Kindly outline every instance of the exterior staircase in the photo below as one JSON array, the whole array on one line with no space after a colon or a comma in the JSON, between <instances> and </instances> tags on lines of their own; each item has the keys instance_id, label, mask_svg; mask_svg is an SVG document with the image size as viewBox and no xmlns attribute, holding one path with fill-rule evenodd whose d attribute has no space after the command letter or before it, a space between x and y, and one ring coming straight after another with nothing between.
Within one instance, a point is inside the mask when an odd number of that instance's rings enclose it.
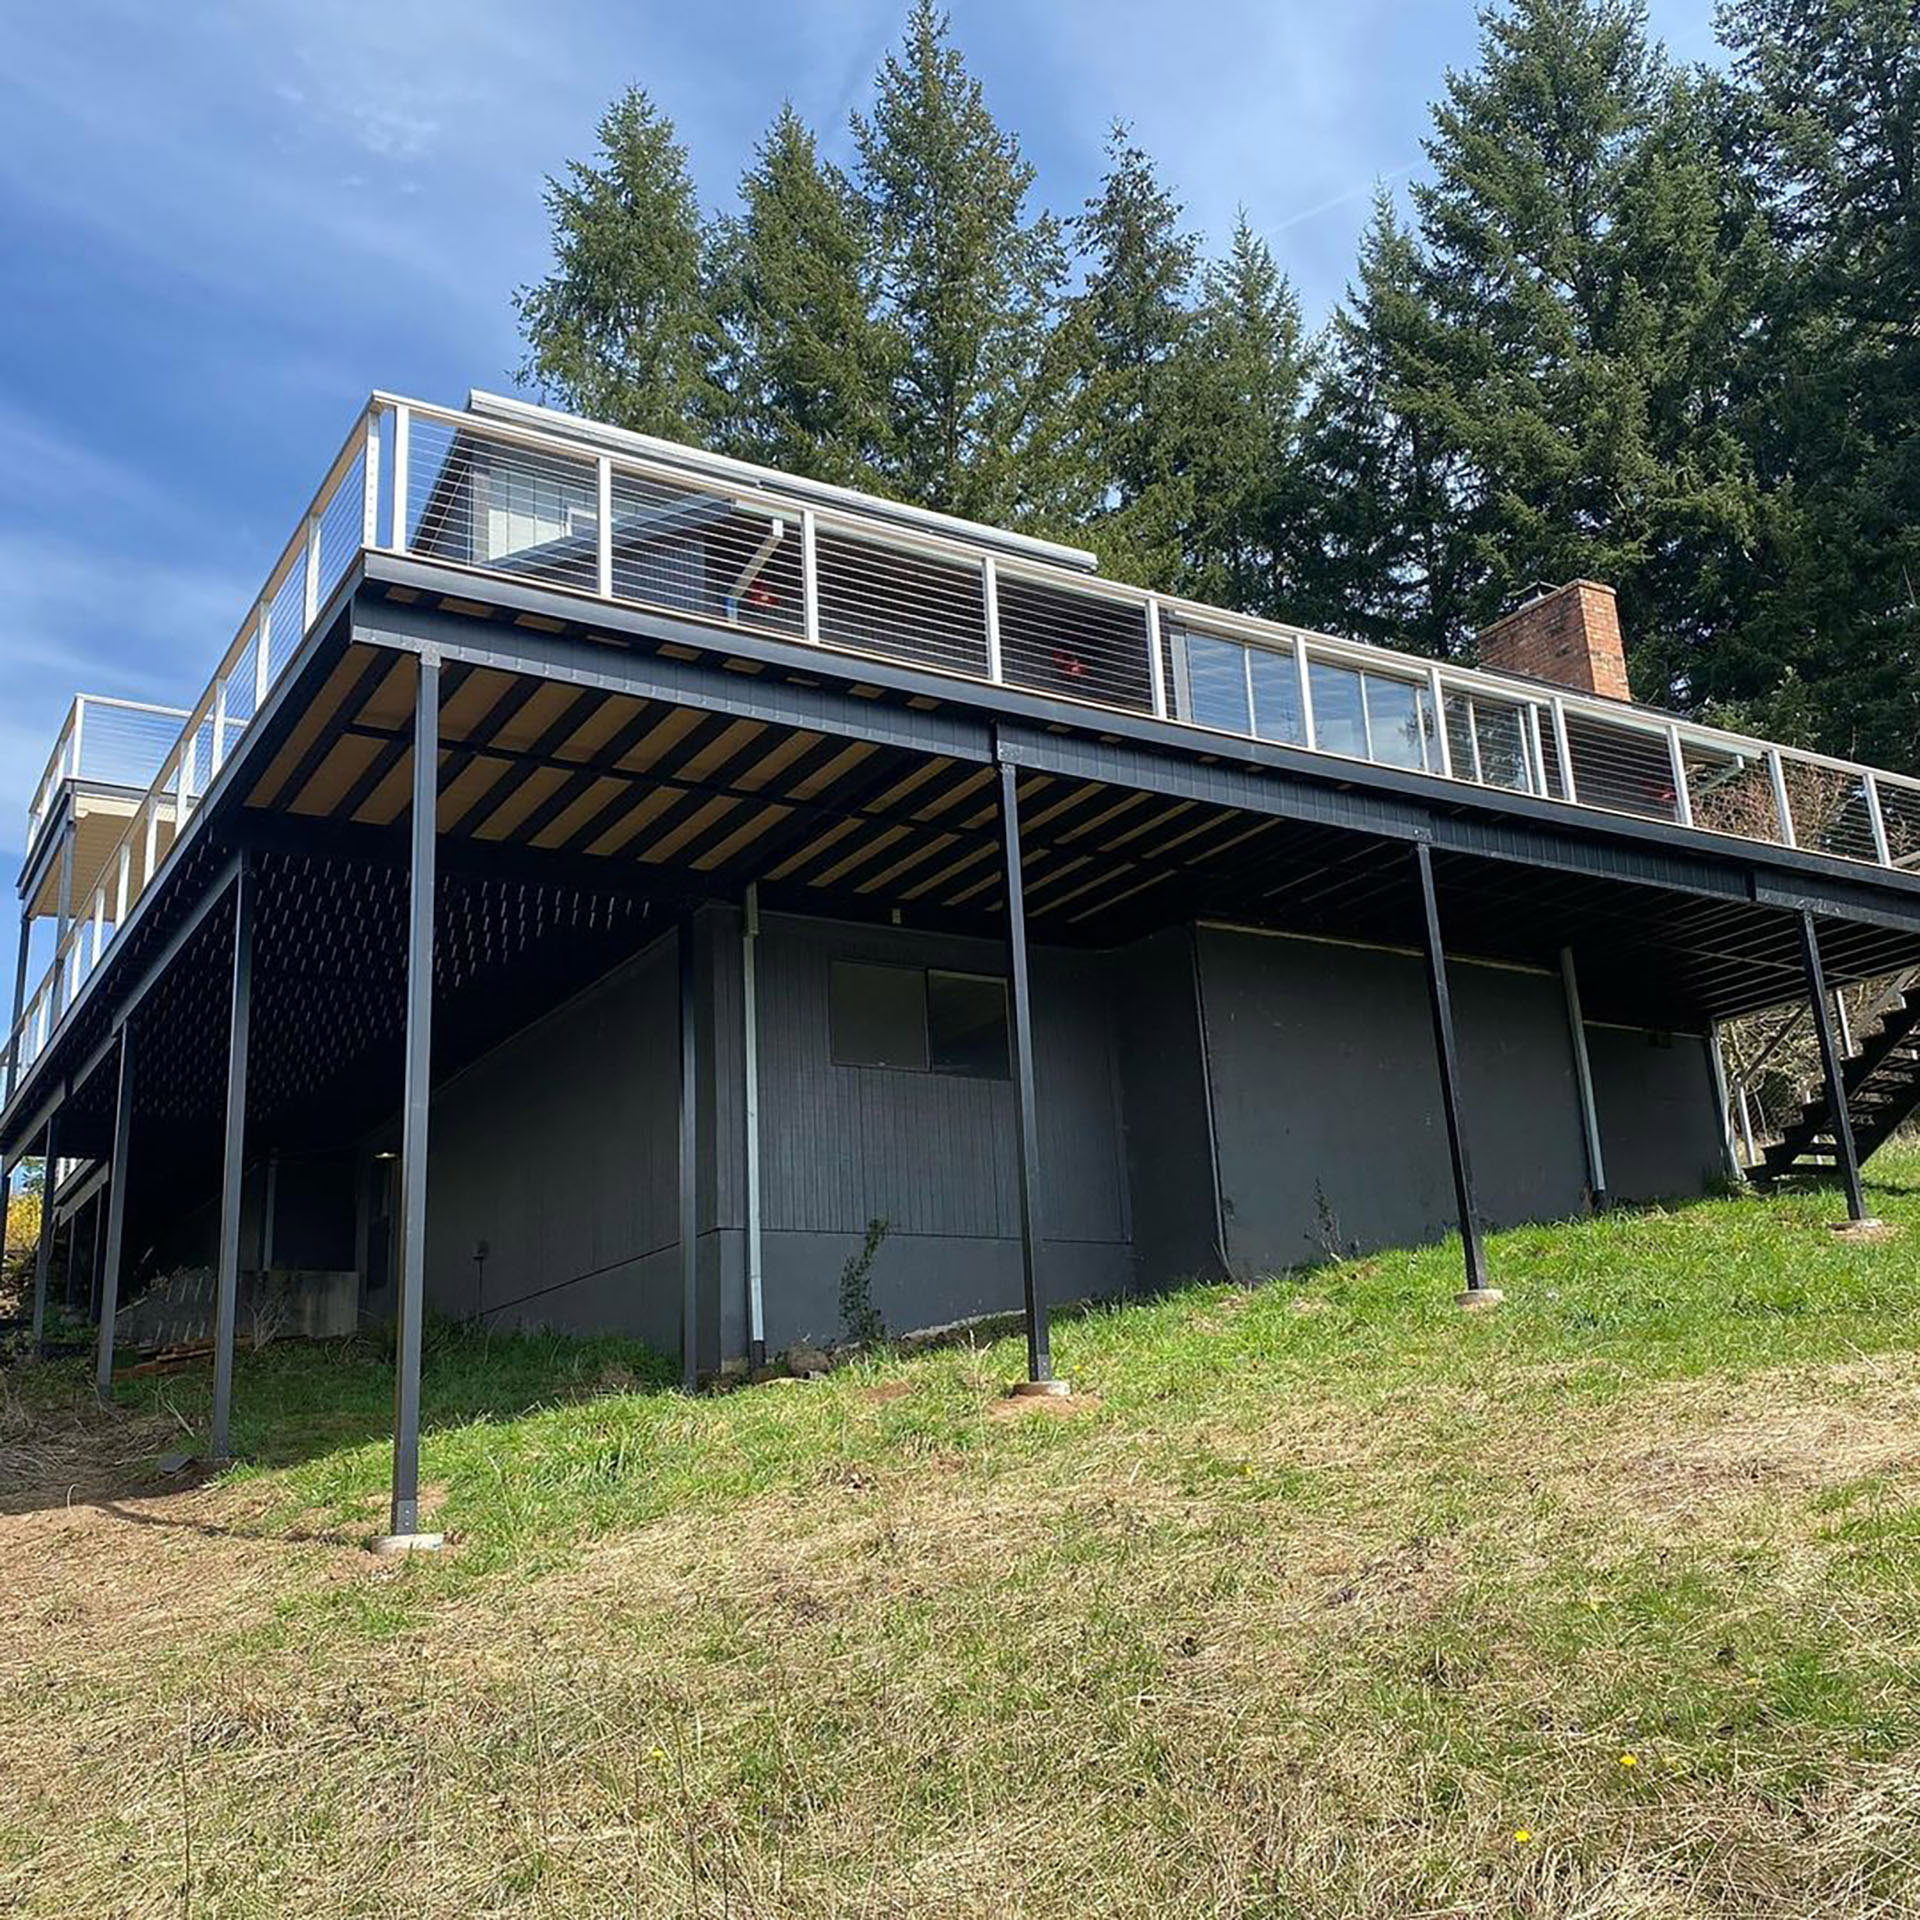
<instances>
[{"instance_id":1,"label":"exterior staircase","mask_svg":"<svg viewBox=\"0 0 1920 1920\"><path fill-rule=\"evenodd\" d=\"M1842 1077L1858 1160L1864 1162L1920 1105L1920 984L1909 983L1882 1004L1877 1026L1856 1038L1856 1050L1842 1062ZM1768 1146L1750 1176L1763 1185L1797 1177L1822 1177L1838 1170L1838 1157L1824 1085L1807 1100L1780 1138Z\"/></svg>"}]
</instances>

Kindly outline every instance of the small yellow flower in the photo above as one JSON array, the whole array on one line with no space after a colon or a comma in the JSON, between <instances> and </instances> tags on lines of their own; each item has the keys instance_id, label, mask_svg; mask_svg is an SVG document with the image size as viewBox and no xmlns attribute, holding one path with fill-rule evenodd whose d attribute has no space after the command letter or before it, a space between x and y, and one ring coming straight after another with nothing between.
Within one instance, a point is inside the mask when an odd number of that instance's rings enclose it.
<instances>
[{"instance_id":1,"label":"small yellow flower","mask_svg":"<svg viewBox=\"0 0 1920 1920\"><path fill-rule=\"evenodd\" d=\"M1531 1829L1523 1827L1515 1830L1513 1838L1516 1845L1525 1845L1531 1843L1533 1836Z\"/></svg>"},{"instance_id":2,"label":"small yellow flower","mask_svg":"<svg viewBox=\"0 0 1920 1920\"><path fill-rule=\"evenodd\" d=\"M667 1757L664 1749L657 1745L651 1748L649 1757L655 1762L664 1762Z\"/></svg>"},{"instance_id":3,"label":"small yellow flower","mask_svg":"<svg viewBox=\"0 0 1920 1920\"><path fill-rule=\"evenodd\" d=\"M1622 1768L1631 1769L1639 1765L1638 1756L1634 1753L1629 1751L1621 1753L1619 1763Z\"/></svg>"}]
</instances>

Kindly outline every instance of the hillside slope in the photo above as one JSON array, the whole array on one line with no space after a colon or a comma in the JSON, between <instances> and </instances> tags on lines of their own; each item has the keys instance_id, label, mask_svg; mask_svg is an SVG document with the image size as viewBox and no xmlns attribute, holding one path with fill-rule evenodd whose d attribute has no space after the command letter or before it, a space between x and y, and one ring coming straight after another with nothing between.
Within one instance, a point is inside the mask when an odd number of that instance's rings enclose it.
<instances>
[{"instance_id":1,"label":"hillside slope","mask_svg":"<svg viewBox=\"0 0 1920 1920\"><path fill-rule=\"evenodd\" d=\"M451 1551L403 1566L374 1560L391 1378L375 1355L276 1346L241 1359L236 1437L254 1463L209 1486L157 1480L150 1461L205 1411L203 1374L140 1383L135 1411L90 1414L77 1368L1 1379L0 1909L30 1915L1764 1915L1920 1913L1920 1155L1891 1151L1875 1163L1874 1205L1902 1230L1877 1245L1835 1240L1832 1195L1722 1202L1495 1237L1499 1313L1456 1313L1453 1251L1385 1256L1241 1291L1213 1287L1056 1323L1056 1352L1083 1395L1065 1410L1004 1402L1016 1342L866 1363L831 1377L689 1402L618 1344L442 1337L428 1356L426 1472Z\"/></svg>"}]
</instances>

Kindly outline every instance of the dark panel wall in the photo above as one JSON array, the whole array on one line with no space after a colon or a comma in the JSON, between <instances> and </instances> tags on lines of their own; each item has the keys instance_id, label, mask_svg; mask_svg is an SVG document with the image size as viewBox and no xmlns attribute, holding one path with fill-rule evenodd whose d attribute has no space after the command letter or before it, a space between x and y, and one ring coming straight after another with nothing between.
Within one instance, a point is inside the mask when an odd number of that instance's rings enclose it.
<instances>
[{"instance_id":1,"label":"dark panel wall","mask_svg":"<svg viewBox=\"0 0 1920 1920\"><path fill-rule=\"evenodd\" d=\"M762 1173L768 1339L776 1348L802 1335L828 1337L839 1331L838 1276L873 1218L886 1218L891 1230L873 1269L874 1302L892 1330L918 1328L1016 1308L1021 1299L1012 1097L1009 1082L836 1064L829 1027L829 977L836 958L1003 975L1004 951L997 943L769 915L760 942ZM1108 961L1104 957L1038 951L1033 957L1041 1168L1042 1280L1051 1299L1123 1292L1131 1277L1130 1223Z\"/></svg>"},{"instance_id":2,"label":"dark panel wall","mask_svg":"<svg viewBox=\"0 0 1920 1920\"><path fill-rule=\"evenodd\" d=\"M1663 1035L1588 1024L1587 1035L1610 1197L1628 1202L1696 1196L1725 1177L1724 1153L1705 1038L1686 1034Z\"/></svg>"},{"instance_id":3,"label":"dark panel wall","mask_svg":"<svg viewBox=\"0 0 1920 1920\"><path fill-rule=\"evenodd\" d=\"M1113 956L1128 1175L1138 1278L1148 1288L1187 1278L1217 1276L1222 1264L1205 1058L1202 1050L1193 935L1180 928L1154 937Z\"/></svg>"},{"instance_id":4,"label":"dark panel wall","mask_svg":"<svg viewBox=\"0 0 1920 1920\"><path fill-rule=\"evenodd\" d=\"M480 1308L502 1323L628 1332L668 1352L678 1351L680 1322L677 1240L678 1023L675 950L671 935L621 971L435 1090L430 1138L427 1261L428 1302L442 1311L465 1317ZM488 1247L483 1271L474 1254L482 1242Z\"/></svg>"},{"instance_id":5,"label":"dark panel wall","mask_svg":"<svg viewBox=\"0 0 1920 1920\"><path fill-rule=\"evenodd\" d=\"M1324 1258L1329 1252L1415 1244L1436 1238L1457 1225L1422 963L1410 955L1202 928L1199 938L1222 1188L1230 1253L1237 1271L1259 1272ZM1450 968L1469 1138L1482 1214L1494 1225L1573 1215L1585 1204L1585 1171L1572 1054L1558 979L1455 962Z\"/></svg>"}]
</instances>

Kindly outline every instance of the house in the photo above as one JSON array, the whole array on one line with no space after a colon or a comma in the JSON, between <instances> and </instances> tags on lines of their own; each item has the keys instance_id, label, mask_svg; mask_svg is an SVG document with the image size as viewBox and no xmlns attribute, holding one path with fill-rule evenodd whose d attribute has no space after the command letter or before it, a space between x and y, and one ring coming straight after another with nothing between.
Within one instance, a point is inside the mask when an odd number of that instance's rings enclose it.
<instances>
[{"instance_id":1,"label":"house","mask_svg":"<svg viewBox=\"0 0 1920 1920\"><path fill-rule=\"evenodd\" d=\"M98 1319L101 1391L111 1391L112 1330L168 1275L167 1309L215 1332L214 1454L225 1453L235 1327L273 1299L312 1330L398 1316L394 1532L415 1532L421 1314L632 1333L679 1354L688 1383L840 1329L840 1276L870 1246L872 1303L893 1331L1023 1309L1033 1384L1051 1380L1045 1304L1120 1296L1194 1274L1252 1275L1355 1249L1462 1234L1465 1296L1487 1293L1481 1225L1566 1216L1608 1201L1699 1194L1733 1170L1716 1024L1803 995L1878 977L1920 961L1920 783L1682 721L1632 703L1612 593L1587 581L1540 591L1482 637L1479 669L1429 662L1104 581L1087 554L477 393L461 411L377 393L364 409L197 704L180 714L79 700L34 802L0 1156L55 1166L34 1291ZM1829 1096L1796 1152L1841 1173L1862 1213L1838 1050L1828 1033ZM1895 1050L1875 1126L1920 1097L1910 1055Z\"/></svg>"}]
</instances>

